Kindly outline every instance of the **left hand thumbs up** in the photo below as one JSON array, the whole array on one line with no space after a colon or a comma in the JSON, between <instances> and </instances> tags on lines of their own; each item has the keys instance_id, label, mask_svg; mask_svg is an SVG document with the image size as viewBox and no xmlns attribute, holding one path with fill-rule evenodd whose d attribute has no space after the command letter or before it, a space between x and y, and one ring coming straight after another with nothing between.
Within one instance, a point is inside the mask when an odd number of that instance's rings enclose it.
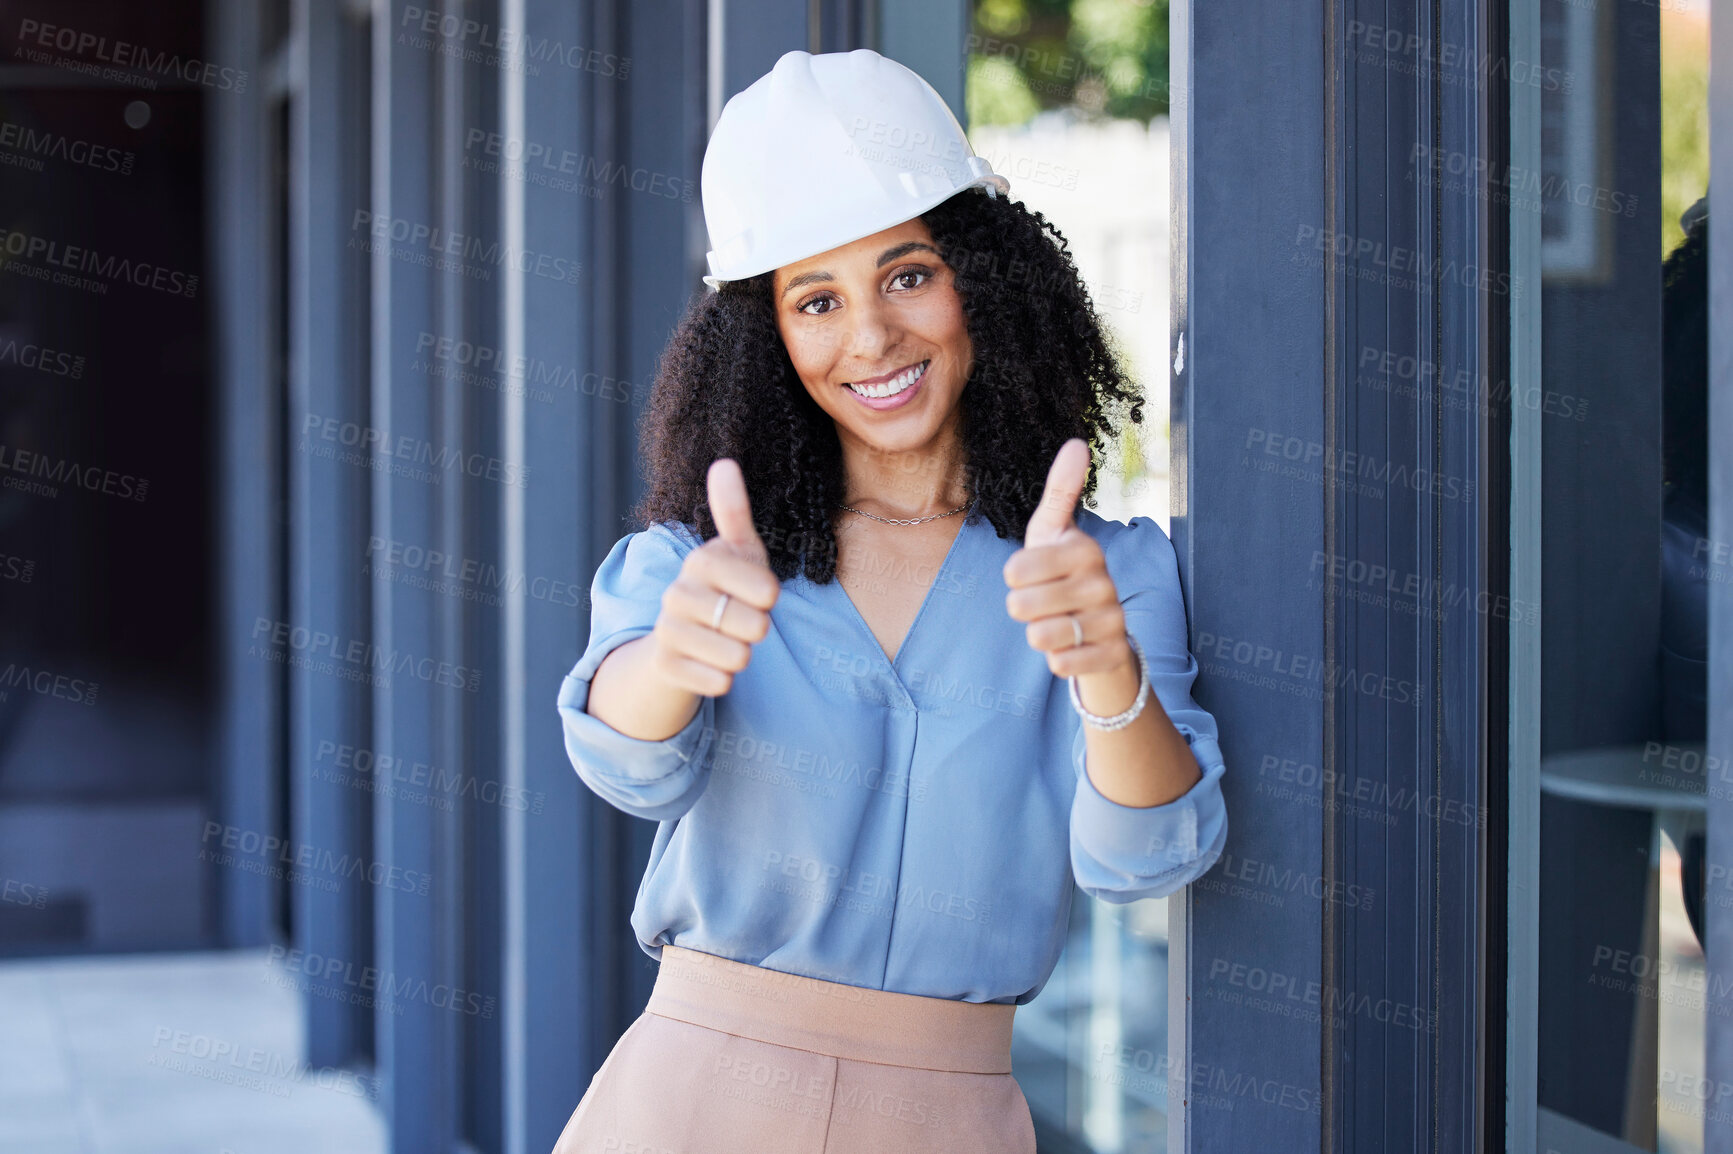
<instances>
[{"instance_id":1,"label":"left hand thumbs up","mask_svg":"<svg viewBox=\"0 0 1733 1154\"><path fill-rule=\"evenodd\" d=\"M1087 479L1090 456L1087 443L1074 437L1062 446L1053 460L1040 502L1027 523L1023 546L1006 562L1003 572L1008 587L1007 612L1015 620L1027 622L1026 637L1031 647L1044 654L1055 677L1110 671L1133 660L1125 634L1124 614L1102 550L1094 538L1075 526L1074 512Z\"/></svg>"},{"instance_id":2,"label":"left hand thumbs up","mask_svg":"<svg viewBox=\"0 0 1733 1154\"><path fill-rule=\"evenodd\" d=\"M1027 523L1024 541L1026 547L1043 546L1057 543L1066 530L1074 527L1073 514L1087 479L1090 456L1086 443L1077 437L1064 443L1053 460L1039 504Z\"/></svg>"}]
</instances>

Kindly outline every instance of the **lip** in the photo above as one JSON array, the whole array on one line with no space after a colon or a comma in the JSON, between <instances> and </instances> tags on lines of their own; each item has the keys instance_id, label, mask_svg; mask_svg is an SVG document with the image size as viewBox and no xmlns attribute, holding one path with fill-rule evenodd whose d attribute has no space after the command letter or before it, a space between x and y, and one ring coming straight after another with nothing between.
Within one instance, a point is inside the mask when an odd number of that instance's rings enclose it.
<instances>
[{"instance_id":1,"label":"lip","mask_svg":"<svg viewBox=\"0 0 1733 1154\"><path fill-rule=\"evenodd\" d=\"M916 365L921 364L922 360L908 363L884 374L875 377L861 378L848 382L848 384L871 385L883 384Z\"/></svg>"},{"instance_id":2,"label":"lip","mask_svg":"<svg viewBox=\"0 0 1733 1154\"><path fill-rule=\"evenodd\" d=\"M922 389L931 367L930 358L925 361L927 367L913 383L894 396L879 398L865 397L848 386L852 384L872 385L884 383L924 362L918 361L879 376L846 383L841 387L854 399L866 407L880 412L899 408L911 402Z\"/></svg>"}]
</instances>

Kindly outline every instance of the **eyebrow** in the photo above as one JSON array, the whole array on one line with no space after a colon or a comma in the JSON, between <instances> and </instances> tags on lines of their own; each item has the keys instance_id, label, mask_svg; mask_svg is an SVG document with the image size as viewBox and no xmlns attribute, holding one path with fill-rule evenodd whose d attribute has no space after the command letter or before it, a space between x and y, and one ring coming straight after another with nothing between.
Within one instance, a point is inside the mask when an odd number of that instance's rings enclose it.
<instances>
[{"instance_id":1,"label":"eyebrow","mask_svg":"<svg viewBox=\"0 0 1733 1154\"><path fill-rule=\"evenodd\" d=\"M923 250L939 255L934 247L924 242L910 241L893 247L885 251L877 260L875 267L880 268L912 252ZM790 279L782 291L784 296L795 288L808 284L833 280L833 274L827 271L820 270L801 274Z\"/></svg>"}]
</instances>

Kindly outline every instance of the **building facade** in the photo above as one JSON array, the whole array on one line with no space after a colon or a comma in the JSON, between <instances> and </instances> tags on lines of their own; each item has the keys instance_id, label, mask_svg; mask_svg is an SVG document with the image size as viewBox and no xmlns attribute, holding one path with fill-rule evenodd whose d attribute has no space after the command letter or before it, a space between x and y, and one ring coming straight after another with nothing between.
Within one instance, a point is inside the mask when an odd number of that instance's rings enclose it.
<instances>
[{"instance_id":1,"label":"building facade","mask_svg":"<svg viewBox=\"0 0 1733 1154\"><path fill-rule=\"evenodd\" d=\"M1221 724L1232 835L1216 870L1167 904L1164 976L1133 992L1078 987L1098 1027L1050 1046L1058 1107L1036 1109L1044 1150L1132 1151L1159 1132L1170 1150L1733 1151L1721 1087L1733 1085L1733 921L1721 896L1732 869L1733 663L1733 255L1663 263L1668 200L1665 6L1626 0L1438 0L1398 5L1171 2L1171 522L1200 673L1195 694ZM394 1152L544 1152L655 981L627 921L653 831L583 789L564 751L553 700L588 637L588 583L639 490L634 436L662 348L705 271L698 163L722 104L789 51L873 47L921 72L963 117L972 7L947 0L434 0L247 0L202 8L202 55L246 83L191 83L202 105L202 261L209 274L212 776L180 821L226 858L201 870L211 942L264 949L305 993L307 1062L376 1072ZM1733 42L1722 36L1705 96L1714 178L1695 218L1733 215ZM1165 1017L1154 1045L1138 1042L1133 1003Z\"/></svg>"}]
</instances>

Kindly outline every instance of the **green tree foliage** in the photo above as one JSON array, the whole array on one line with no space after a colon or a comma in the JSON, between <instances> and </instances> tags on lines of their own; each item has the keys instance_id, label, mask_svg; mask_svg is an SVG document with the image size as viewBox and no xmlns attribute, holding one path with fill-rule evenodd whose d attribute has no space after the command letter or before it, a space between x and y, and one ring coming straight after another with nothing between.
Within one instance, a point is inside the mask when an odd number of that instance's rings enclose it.
<instances>
[{"instance_id":1,"label":"green tree foliage","mask_svg":"<svg viewBox=\"0 0 1733 1154\"><path fill-rule=\"evenodd\" d=\"M970 124L1022 124L1039 110L1070 107L1088 114L1146 121L1169 110L1168 37L1168 0L975 0L966 91Z\"/></svg>"},{"instance_id":2,"label":"green tree foliage","mask_svg":"<svg viewBox=\"0 0 1733 1154\"><path fill-rule=\"evenodd\" d=\"M1709 173L1708 94L1709 72L1707 22L1674 15L1670 10L1662 9L1661 117L1662 179L1661 189L1662 253L1668 253L1684 239L1679 224L1680 215L1706 193Z\"/></svg>"}]
</instances>

